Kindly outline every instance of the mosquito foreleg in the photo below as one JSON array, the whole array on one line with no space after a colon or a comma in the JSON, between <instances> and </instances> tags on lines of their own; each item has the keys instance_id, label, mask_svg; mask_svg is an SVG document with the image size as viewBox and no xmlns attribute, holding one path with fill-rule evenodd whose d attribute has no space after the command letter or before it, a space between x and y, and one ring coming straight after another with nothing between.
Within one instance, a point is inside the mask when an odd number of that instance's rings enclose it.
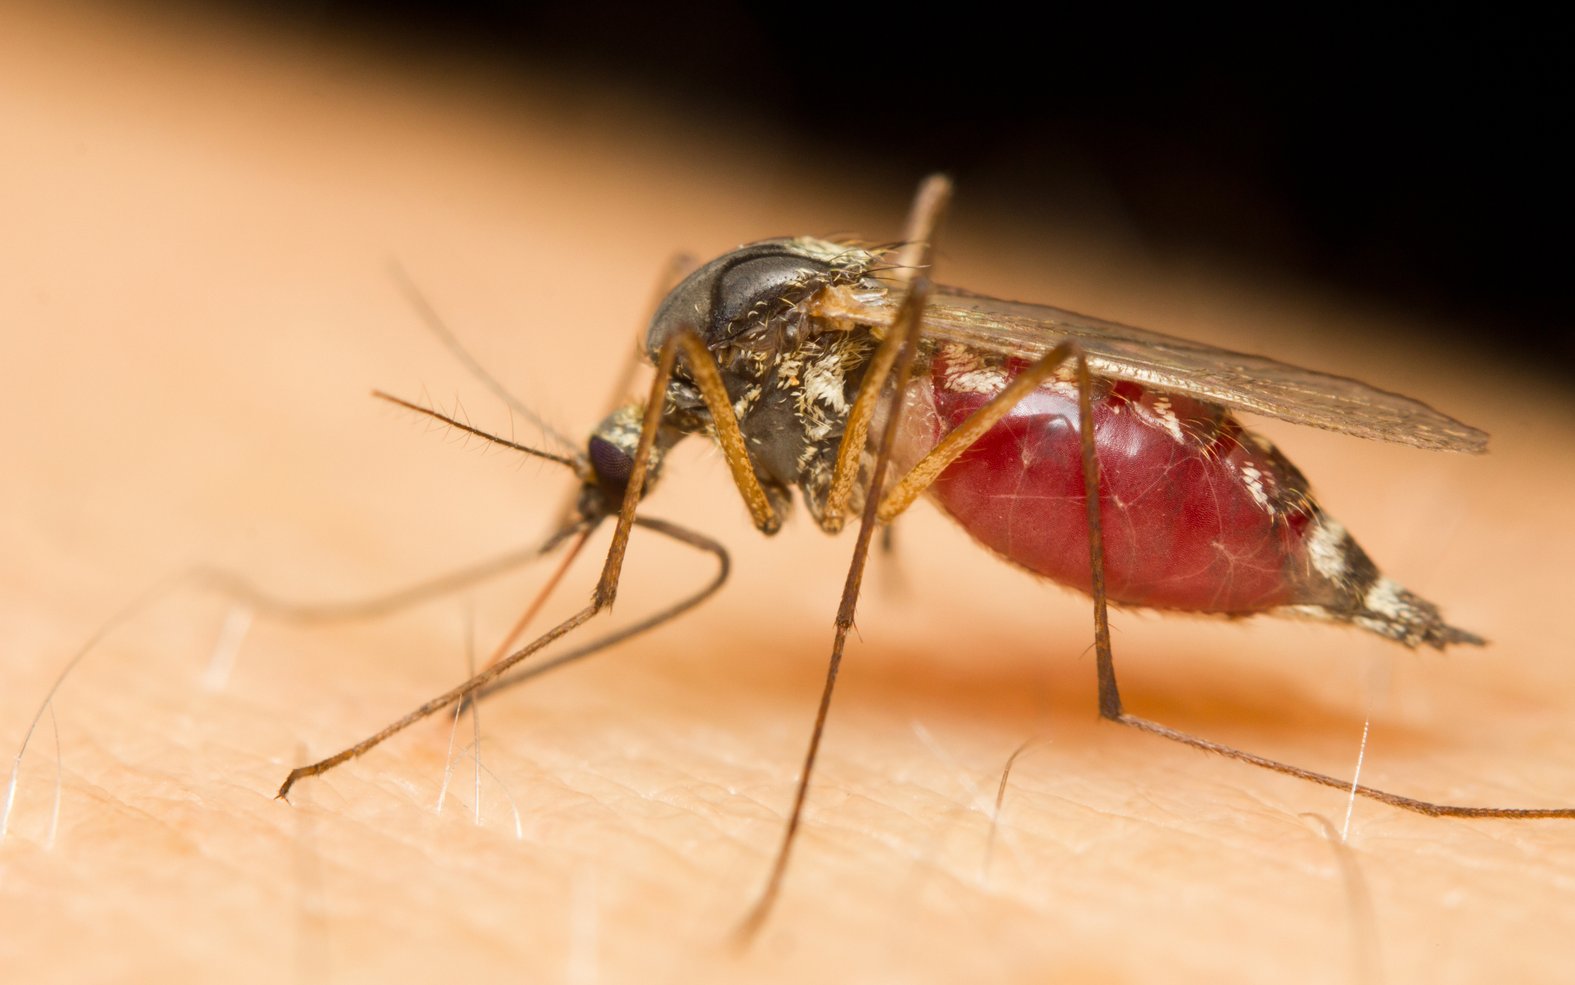
<instances>
[{"instance_id":1,"label":"mosquito foreleg","mask_svg":"<svg viewBox=\"0 0 1575 985\"><path fill-rule=\"evenodd\" d=\"M459 685L434 698L369 737L321 761L292 770L279 789L277 797L285 800L291 788L301 779L322 774L333 767L360 756L411 725L487 687L525 659L569 633L612 605L615 598L627 547L661 421L665 394L679 351L686 339L695 340L692 331L676 333L661 349L641 425L641 429L605 563L590 603L525 647L492 664Z\"/></svg>"},{"instance_id":2,"label":"mosquito foreleg","mask_svg":"<svg viewBox=\"0 0 1575 985\"><path fill-rule=\"evenodd\" d=\"M734 482L750 513L754 526L768 535L778 532L782 522L758 477L737 417L713 356L693 330L687 329L673 335L664 346L664 354L681 350L686 359L686 366L710 413L717 440Z\"/></svg>"}]
</instances>

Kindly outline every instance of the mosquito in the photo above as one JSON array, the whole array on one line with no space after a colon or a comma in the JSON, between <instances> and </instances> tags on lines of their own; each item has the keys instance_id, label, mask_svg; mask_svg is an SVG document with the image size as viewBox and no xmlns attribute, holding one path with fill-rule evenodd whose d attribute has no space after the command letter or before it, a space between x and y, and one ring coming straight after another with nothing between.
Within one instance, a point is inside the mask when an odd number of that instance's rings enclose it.
<instances>
[{"instance_id":1,"label":"mosquito","mask_svg":"<svg viewBox=\"0 0 1575 985\"><path fill-rule=\"evenodd\" d=\"M921 184L902 242L886 248L804 237L766 240L741 247L693 270L659 303L643 348L656 370L646 400L614 409L592 432L583 450L561 455L502 441L417 404L397 403L571 469L580 482L577 500L548 546L573 539L570 556L599 523L614 520L614 534L589 604L518 650L509 640L484 670L361 742L288 774L277 795L358 755L432 713L580 657L679 614L718 587L727 574L727 552L705 536L641 514L669 451L688 435L705 435L717 444L754 525L767 536L778 532L792 505L794 491L820 529L835 534L854 516L861 520L837 615L826 678L786 824L768 878L745 926L757 929L780 892L805 803L874 534L926 494L986 548L1014 565L1092 595L1100 717L1208 752L1427 815L1486 818L1575 818L1575 808L1529 809L1443 805L1379 790L1223 745L1126 712L1117 687L1107 612L1109 604L1238 617L1257 614L1310 618L1353 626L1412 648L1484 643L1479 636L1447 624L1437 607L1383 574L1338 521L1319 506L1306 479L1272 443L1241 425L1234 412L1246 411L1365 438L1442 450L1482 453L1489 437L1415 400L1347 379L1040 305L998 300L930 282L931 241L952 187L938 175ZM717 555L720 573L703 592L630 628L546 661L518 665L612 606L635 524Z\"/></svg>"}]
</instances>

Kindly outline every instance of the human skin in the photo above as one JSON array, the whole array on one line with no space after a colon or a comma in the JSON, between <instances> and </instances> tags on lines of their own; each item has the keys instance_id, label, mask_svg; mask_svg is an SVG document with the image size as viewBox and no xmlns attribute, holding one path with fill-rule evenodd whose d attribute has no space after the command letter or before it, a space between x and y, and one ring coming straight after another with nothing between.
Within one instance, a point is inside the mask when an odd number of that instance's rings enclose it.
<instances>
[{"instance_id":1,"label":"human skin","mask_svg":"<svg viewBox=\"0 0 1575 985\"><path fill-rule=\"evenodd\" d=\"M1557 980L1574 910L1575 822L1437 821L1358 801L1344 846L1345 797L1097 721L1088 600L1009 569L922 503L899 523L895 557L875 560L780 906L747 950L732 937L769 870L808 733L852 537L825 538L800 516L770 542L753 532L717 457L694 442L676 452L647 509L718 538L734 551L733 580L696 614L483 706L479 825L469 760L458 766L439 814L450 720L441 716L275 801L288 769L342 748L462 678L470 632L482 658L544 580L546 564L379 622L308 626L258 619L221 686L203 682L231 603L209 591L175 589L109 635L64 682L26 757L0 862L0 965L19 980L412 980L957 980L1480 980ZM909 190L845 176L834 183L697 127L672 137L639 105L540 86L522 95L340 58L224 25L138 23L107 8L19 8L0 37L0 110L11 146L0 158L7 462L0 480L0 604L7 645L0 736L13 749L62 665L124 603L193 562L232 568L279 595L316 602L373 595L540 538L571 485L554 467L475 453L367 396L372 387L466 411L477 425L510 433L509 415L423 330L385 271L396 257L490 369L577 438L601 415L667 255L791 232L896 235ZM1196 263L1139 257L1119 235L1092 240L971 213L964 184L943 233L938 279L1271 354L1413 394L1494 433L1487 458L1430 454L1277 424L1265 427L1381 565L1493 646L1416 654L1348 629L1266 620L1239 622L1117 613L1116 664L1132 711L1292 763L1348 776L1372 711L1363 781L1408 795L1508 807L1575 804L1574 682L1564 597L1575 549L1565 518L1575 472L1569 397L1543 383L1414 341L1401 316ZM614 620L628 621L706 580L707 561L637 534ZM603 540L593 541L537 626L562 618L586 597ZM998 813L994 801L1003 764L1025 741ZM49 840L59 728L59 832Z\"/></svg>"}]
</instances>

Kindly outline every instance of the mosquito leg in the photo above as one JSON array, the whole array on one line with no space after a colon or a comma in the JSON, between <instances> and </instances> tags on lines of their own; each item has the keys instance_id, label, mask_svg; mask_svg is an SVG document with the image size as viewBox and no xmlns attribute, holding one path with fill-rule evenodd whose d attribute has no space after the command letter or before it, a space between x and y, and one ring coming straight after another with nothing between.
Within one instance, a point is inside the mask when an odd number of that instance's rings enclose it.
<instances>
[{"instance_id":1,"label":"mosquito leg","mask_svg":"<svg viewBox=\"0 0 1575 985\"><path fill-rule=\"evenodd\" d=\"M859 473L868 438L869 426L879 402L886 381L890 376L898 357L902 339L900 333L892 331L877 348L846 419L831 482L819 521L822 528L831 533L839 532L845 524L847 510Z\"/></svg>"},{"instance_id":2,"label":"mosquito leg","mask_svg":"<svg viewBox=\"0 0 1575 985\"><path fill-rule=\"evenodd\" d=\"M562 562L545 587L517 620L514 626L498 645L484 666L488 666L502 659L538 614L577 555L586 538L582 536ZM650 321L661 302L677 283L695 269L697 262L693 255L681 252L671 256L665 264L647 308L650 313L646 320ZM638 370L643 361L642 347L632 344L628 348L622 367L610 391L608 406L616 407L627 398ZM574 488L569 491L561 505L555 512L554 530L566 528L576 516L581 489Z\"/></svg>"},{"instance_id":3,"label":"mosquito leg","mask_svg":"<svg viewBox=\"0 0 1575 985\"><path fill-rule=\"evenodd\" d=\"M195 568L191 575L196 582L270 618L290 622L307 623L376 618L395 613L430 599L452 594L468 586L513 570L556 549L567 537L588 529L588 524L582 523L557 532L540 545L509 552L422 582L380 595L342 602L308 603L279 598L263 591L233 572L215 568Z\"/></svg>"},{"instance_id":4,"label":"mosquito leg","mask_svg":"<svg viewBox=\"0 0 1575 985\"><path fill-rule=\"evenodd\" d=\"M699 341L688 332L674 335L661 350L642 422L640 435L609 550L590 604L525 646L472 676L469 680L432 699L371 736L323 760L292 770L281 786L276 797L284 799L298 780L321 774L338 765L359 756L418 721L489 686L522 661L581 626L614 603L623 562L661 420L665 392L684 339ZM736 420L732 422L736 434Z\"/></svg>"},{"instance_id":5,"label":"mosquito leg","mask_svg":"<svg viewBox=\"0 0 1575 985\"><path fill-rule=\"evenodd\" d=\"M735 484L757 528L768 535L776 533L781 527L782 518L778 516L756 472L737 417L713 356L698 335L687 329L673 335L664 346L663 359L682 350L691 377L702 395L716 432L716 438ZM656 401L660 409L660 397L653 397Z\"/></svg>"},{"instance_id":6,"label":"mosquito leg","mask_svg":"<svg viewBox=\"0 0 1575 985\"><path fill-rule=\"evenodd\" d=\"M1527 809L1444 805L1390 793L1236 749L1125 712L1115 678L1108 619L1099 495L1099 470L1095 449L1091 405L1092 380L1085 360L1080 353L1076 356L1081 442L1094 603L1096 660L1099 712L1103 718L1196 748L1266 769L1376 800L1392 806L1432 816L1536 819L1541 818L1575 818L1575 808Z\"/></svg>"},{"instance_id":7,"label":"mosquito leg","mask_svg":"<svg viewBox=\"0 0 1575 985\"><path fill-rule=\"evenodd\" d=\"M1095 450L1092 412L1092 380L1085 359L1074 343L1066 341L1022 373L999 394L946 436L884 497L877 516L885 523L901 513L942 471L1010 411L1013 405L1069 360L1074 364L1079 392L1080 440L1084 475L1091 568L1091 593L1094 599L1096 663L1100 714L1103 718L1229 758L1420 813L1436 816L1522 818L1575 818L1575 808L1534 809L1452 806L1409 798L1270 759L1207 740L1125 712L1116 682L1109 628L1099 496L1099 469Z\"/></svg>"},{"instance_id":8,"label":"mosquito leg","mask_svg":"<svg viewBox=\"0 0 1575 985\"><path fill-rule=\"evenodd\" d=\"M498 380L485 369L478 360L465 349L455 334L439 315L430 301L400 264L396 261L390 263L389 273L425 325L466 369L510 408L522 416L562 449L571 450L576 447L574 442L558 431L516 397Z\"/></svg>"},{"instance_id":9,"label":"mosquito leg","mask_svg":"<svg viewBox=\"0 0 1575 985\"><path fill-rule=\"evenodd\" d=\"M258 588L236 572L209 566L195 566L179 576L181 580L212 590L271 618L299 623L381 617L514 569L554 550L570 536L587 531L592 525L584 521L566 525L546 538L540 545L513 551L392 592L352 601L328 603L306 603L282 599ZM508 448L579 469L574 460L518 444L473 427L427 407L374 391L375 396L440 421L447 425Z\"/></svg>"},{"instance_id":10,"label":"mosquito leg","mask_svg":"<svg viewBox=\"0 0 1575 985\"><path fill-rule=\"evenodd\" d=\"M946 177L934 174L922 184L910 214L897 272L900 283L908 287L890 332L878 348L848 416L821 524L829 531L840 529L868 438L868 429L888 378L906 381L916 358L923 311L930 293L929 280L917 272L928 264L935 229L950 197L952 186ZM766 886L739 931L746 942L763 924L779 894L798 829L849 631L854 623L856 606L876 525L876 508L900 422L903 389L899 382L892 395L892 405L878 449L864 510L835 623L833 646L823 690L790 813Z\"/></svg>"},{"instance_id":11,"label":"mosquito leg","mask_svg":"<svg viewBox=\"0 0 1575 985\"><path fill-rule=\"evenodd\" d=\"M307 606L274 600L237 581L228 589L273 614L299 620L344 618L379 615L433 596L445 594L549 552L573 535L580 535L572 550L577 551L595 525L588 520L562 526L540 547L527 552L515 552L465 570L390 595L354 603L325 606ZM719 543L696 532L653 518L636 516L634 523L716 557L719 571L708 585L647 617L551 659L524 667L484 687L476 697L483 698L595 653L677 618L717 592L730 574L728 553ZM502 446L516 448L513 442L477 429L434 410L382 394L385 399ZM545 590L520 620L510 638L521 633L547 595ZM680 267L693 260L675 256L669 278L681 277ZM567 557L550 580L556 582L571 557ZM494 664L505 650L506 642L486 665Z\"/></svg>"},{"instance_id":12,"label":"mosquito leg","mask_svg":"<svg viewBox=\"0 0 1575 985\"><path fill-rule=\"evenodd\" d=\"M570 533L579 532L578 537L533 602L519 618L514 626L498 645L484 666L489 666L503 658L556 588L588 538L593 525L587 523L572 509L580 494L577 488L548 541L555 546ZM567 466L583 479L589 469L579 461L529 447L487 432L431 408L374 390L375 397L427 416L464 433L480 437L488 442L535 457L542 458Z\"/></svg>"},{"instance_id":13,"label":"mosquito leg","mask_svg":"<svg viewBox=\"0 0 1575 985\"><path fill-rule=\"evenodd\" d=\"M509 631L497 645L482 667L488 667L505 657L540 611L561 582L588 539L591 531L587 529L576 539L546 582Z\"/></svg>"},{"instance_id":14,"label":"mosquito leg","mask_svg":"<svg viewBox=\"0 0 1575 985\"><path fill-rule=\"evenodd\" d=\"M1575 808L1529 809L1447 805L1411 798L1316 772L1250 753L1177 730L1165 725L1122 712L1112 716L1104 713L1102 717L1208 752L1214 752L1235 760L1318 784L1349 792L1399 808L1430 816L1445 817L1520 819L1575 819ZM1106 704L1102 687L1101 708Z\"/></svg>"},{"instance_id":15,"label":"mosquito leg","mask_svg":"<svg viewBox=\"0 0 1575 985\"><path fill-rule=\"evenodd\" d=\"M931 249L935 231L952 195L953 187L951 180L943 174L934 174L925 178L916 194L905 223L903 244L896 260L896 275L904 286L910 284L921 270L926 270L930 262Z\"/></svg>"},{"instance_id":16,"label":"mosquito leg","mask_svg":"<svg viewBox=\"0 0 1575 985\"><path fill-rule=\"evenodd\" d=\"M61 684L111 632L158 601L183 588L196 588L214 592L252 611L276 620L303 623L379 618L513 570L554 550L566 537L589 528L583 523L557 533L538 546L512 551L429 580L388 593L350 601L327 603L307 603L279 598L260 589L235 572L209 566L195 566L166 579L105 622L66 664L42 701L18 751L4 797L0 801L0 840L4 839L16 793L18 771L33 734Z\"/></svg>"},{"instance_id":17,"label":"mosquito leg","mask_svg":"<svg viewBox=\"0 0 1575 985\"><path fill-rule=\"evenodd\" d=\"M521 667L484 688L476 696L483 699L568 664L600 652L626 640L647 632L675 619L699 605L719 590L730 575L730 560L726 550L720 543L699 533L652 517L637 516L634 524L713 556L717 563L716 573L704 586L656 612L564 653Z\"/></svg>"},{"instance_id":18,"label":"mosquito leg","mask_svg":"<svg viewBox=\"0 0 1575 985\"><path fill-rule=\"evenodd\" d=\"M595 601L525 647L458 686L426 702L410 713L363 740L321 761L292 770L281 786L276 797L287 800L290 789L302 779L319 775L351 759L358 757L409 726L481 689L519 662L582 625L599 612L604 605Z\"/></svg>"},{"instance_id":19,"label":"mosquito leg","mask_svg":"<svg viewBox=\"0 0 1575 985\"><path fill-rule=\"evenodd\" d=\"M831 483L819 523L829 532L838 532L843 526L868 439L868 431L886 382L890 376L905 334L893 328L877 349L846 419ZM893 270L899 286L909 286L918 271L927 267L935 230L949 201L952 189L950 179L934 174L924 182L916 196L905 229L905 239Z\"/></svg>"},{"instance_id":20,"label":"mosquito leg","mask_svg":"<svg viewBox=\"0 0 1575 985\"><path fill-rule=\"evenodd\" d=\"M1068 341L1060 344L1013 379L1011 383L944 437L887 492L880 505L878 516L882 523L889 523L908 508L950 465L986 433L1010 413L1016 404L1057 372L1065 361L1081 358L1075 342Z\"/></svg>"},{"instance_id":21,"label":"mosquito leg","mask_svg":"<svg viewBox=\"0 0 1575 985\"><path fill-rule=\"evenodd\" d=\"M112 631L177 590L192 587L214 592L250 610L277 620L304 623L378 618L507 572L554 550L565 538L589 529L590 524L582 522L559 531L538 546L513 551L389 593L357 600L323 604L285 600L259 589L238 573L210 566L194 566L164 580L105 622L66 664L46 694L19 747L0 807L0 841L4 841L16 795L18 774L32 736L46 710L52 712L53 697L63 683ZM481 437L503 442L482 432ZM459 421L447 421L461 428ZM239 647L239 639L230 644ZM424 413L433 413L417 406Z\"/></svg>"},{"instance_id":22,"label":"mosquito leg","mask_svg":"<svg viewBox=\"0 0 1575 985\"><path fill-rule=\"evenodd\" d=\"M900 385L893 394L893 407L886 420L871 477L871 493L867 498L835 623L834 639L825 681L812 732L782 840L764 890L740 929L741 937L748 941L764 922L780 892L782 882L802 816L803 808L821 741L849 630L854 626L857 603L870 548L877 527L876 514L877 495L884 479L900 422L902 393ZM920 277L913 283L897 316L895 330L903 339L896 367L896 380L906 380L915 361L922 311L931 290L927 279Z\"/></svg>"}]
</instances>

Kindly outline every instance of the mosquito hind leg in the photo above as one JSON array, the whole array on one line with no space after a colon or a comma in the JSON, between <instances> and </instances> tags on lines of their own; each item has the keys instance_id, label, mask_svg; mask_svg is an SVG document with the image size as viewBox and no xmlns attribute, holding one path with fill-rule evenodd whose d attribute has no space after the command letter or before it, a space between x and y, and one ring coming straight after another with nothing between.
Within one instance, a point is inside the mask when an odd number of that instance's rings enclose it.
<instances>
[{"instance_id":1,"label":"mosquito hind leg","mask_svg":"<svg viewBox=\"0 0 1575 985\"><path fill-rule=\"evenodd\" d=\"M1083 463L1091 569L1091 593L1094 599L1096 666L1099 710L1101 717L1130 727L1266 769L1349 792L1407 810L1434 816L1513 818L1575 818L1575 808L1531 809L1445 805L1395 794L1239 750L1125 712L1114 672L1105 581L1102 527L1099 506L1099 474L1092 427L1091 400L1092 380L1085 360L1073 342L1063 344L1015 378L1009 386L945 437L887 493L879 508L878 518L885 523L899 515L959 456L1010 411L1014 404L1068 361L1074 363L1079 393L1080 441Z\"/></svg>"},{"instance_id":2,"label":"mosquito hind leg","mask_svg":"<svg viewBox=\"0 0 1575 985\"><path fill-rule=\"evenodd\" d=\"M1021 373L1001 392L946 436L887 493L877 516L886 523L901 513L958 457L1009 412L1014 405L1067 362L1072 362L1078 387L1080 444L1084 479L1094 612L1098 706L1101 717L1130 727L1266 769L1349 792L1407 810L1433 816L1513 818L1575 818L1575 808L1529 809L1445 805L1395 794L1239 750L1125 712L1114 671L1105 582L1103 538L1099 499L1099 468L1094 442L1092 408L1092 377L1080 349L1069 340Z\"/></svg>"},{"instance_id":3,"label":"mosquito hind leg","mask_svg":"<svg viewBox=\"0 0 1575 985\"><path fill-rule=\"evenodd\" d=\"M1096 671L1100 717L1207 752L1213 752L1241 762L1386 803L1391 806L1431 816L1534 819L1539 818L1575 818L1575 808L1529 809L1445 805L1399 795L1281 762L1196 736L1125 712L1115 675L1109 626L1099 494L1099 468L1095 449L1091 405L1092 381L1086 362L1079 354L1076 363L1079 403L1081 456L1083 467L1095 621Z\"/></svg>"},{"instance_id":4,"label":"mosquito hind leg","mask_svg":"<svg viewBox=\"0 0 1575 985\"><path fill-rule=\"evenodd\" d=\"M1100 703L1102 717L1207 752L1217 753L1231 759L1381 802L1394 807L1430 816L1445 817L1518 819L1575 819L1575 808L1557 808L1537 809L1447 805L1404 796L1302 768L1215 742L1121 711L1119 698L1107 698L1107 694L1114 694L1113 670L1107 674L1102 668L1100 675L1101 686ZM1106 706L1112 703L1118 708L1114 714L1106 713ZM1108 676L1112 690L1107 692L1103 684Z\"/></svg>"}]
</instances>

